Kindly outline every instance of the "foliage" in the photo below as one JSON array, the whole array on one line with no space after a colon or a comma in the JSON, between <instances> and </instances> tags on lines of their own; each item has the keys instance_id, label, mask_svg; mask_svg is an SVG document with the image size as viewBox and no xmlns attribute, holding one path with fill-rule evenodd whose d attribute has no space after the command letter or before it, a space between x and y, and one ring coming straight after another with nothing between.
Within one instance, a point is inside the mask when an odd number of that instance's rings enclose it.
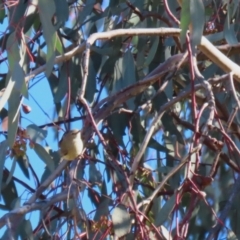
<instances>
[{"instance_id":1,"label":"foliage","mask_svg":"<svg viewBox=\"0 0 240 240\"><path fill-rule=\"evenodd\" d=\"M0 3L0 21L2 32L0 40L1 52L0 110L1 126L0 163L1 219L2 239L217 239L240 239L238 212L240 183L239 173L240 137L238 124L240 104L238 99L240 86L239 47L238 39L239 1L187 0L128 0L56 0L6 1ZM78 159L71 162L60 161L57 143L62 132L73 128L81 129L81 135L85 145L85 150Z\"/></svg>"}]
</instances>

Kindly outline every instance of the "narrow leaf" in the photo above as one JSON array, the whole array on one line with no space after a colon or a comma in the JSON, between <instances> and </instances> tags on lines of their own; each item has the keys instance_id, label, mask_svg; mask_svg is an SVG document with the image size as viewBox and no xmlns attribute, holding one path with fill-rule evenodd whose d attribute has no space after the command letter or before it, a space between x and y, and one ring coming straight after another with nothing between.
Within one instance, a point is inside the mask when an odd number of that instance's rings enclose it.
<instances>
[{"instance_id":1,"label":"narrow leaf","mask_svg":"<svg viewBox=\"0 0 240 240\"><path fill-rule=\"evenodd\" d=\"M155 224L157 227L161 225L169 218L170 214L173 209L174 205L175 207L176 197L176 193L174 193L171 197L164 205L159 211L159 212L155 214L156 218L155 219Z\"/></svg>"},{"instance_id":2,"label":"narrow leaf","mask_svg":"<svg viewBox=\"0 0 240 240\"><path fill-rule=\"evenodd\" d=\"M55 12L55 5L54 1L43 0L39 1L38 0L39 14L42 25L43 31L43 35L46 41L47 47L47 56L46 69L45 73L47 77L49 76L52 70L54 64L55 54L54 49L54 45L56 40L56 36L55 29L52 23L52 18Z\"/></svg>"},{"instance_id":3,"label":"narrow leaf","mask_svg":"<svg viewBox=\"0 0 240 240\"><path fill-rule=\"evenodd\" d=\"M24 175L29 179L30 177L28 167L29 169L29 162L27 156L20 156L16 158L16 160Z\"/></svg>"},{"instance_id":4,"label":"narrow leaf","mask_svg":"<svg viewBox=\"0 0 240 240\"><path fill-rule=\"evenodd\" d=\"M50 171L53 171L55 169L54 162L53 160L44 147L37 143L34 144L34 149L37 154L42 161L46 164Z\"/></svg>"},{"instance_id":5,"label":"narrow leaf","mask_svg":"<svg viewBox=\"0 0 240 240\"><path fill-rule=\"evenodd\" d=\"M15 82L11 79L10 79L6 88L0 100L0 111L2 110L6 103L9 98L10 95L12 91L15 84Z\"/></svg>"},{"instance_id":6,"label":"narrow leaf","mask_svg":"<svg viewBox=\"0 0 240 240\"><path fill-rule=\"evenodd\" d=\"M21 100L20 99L21 94L19 91L13 90L11 93L11 94L8 101L9 106L8 117L8 142L10 147L14 147L13 146L15 142L18 126L19 119L20 113Z\"/></svg>"},{"instance_id":7,"label":"narrow leaf","mask_svg":"<svg viewBox=\"0 0 240 240\"><path fill-rule=\"evenodd\" d=\"M180 37L181 44L184 44L185 42L186 37L186 33L188 29L188 27L190 23L190 11L189 0L182 0L182 5L180 26L181 30Z\"/></svg>"},{"instance_id":8,"label":"narrow leaf","mask_svg":"<svg viewBox=\"0 0 240 240\"><path fill-rule=\"evenodd\" d=\"M202 37L204 25L205 23L205 14L203 2L202 0L190 0L190 16L192 28L190 28L191 38L191 39L193 46L196 46L201 43L200 42Z\"/></svg>"},{"instance_id":9,"label":"narrow leaf","mask_svg":"<svg viewBox=\"0 0 240 240\"><path fill-rule=\"evenodd\" d=\"M34 142L40 142L46 138L47 136L47 131L40 128L36 125L34 124L30 124L29 126L28 124L26 131L27 129L27 133L30 139Z\"/></svg>"},{"instance_id":10,"label":"narrow leaf","mask_svg":"<svg viewBox=\"0 0 240 240\"><path fill-rule=\"evenodd\" d=\"M8 147L8 144L6 140L5 140L1 142L0 147L0 191L1 193L2 182L3 174L3 170L6 157L6 151Z\"/></svg>"}]
</instances>

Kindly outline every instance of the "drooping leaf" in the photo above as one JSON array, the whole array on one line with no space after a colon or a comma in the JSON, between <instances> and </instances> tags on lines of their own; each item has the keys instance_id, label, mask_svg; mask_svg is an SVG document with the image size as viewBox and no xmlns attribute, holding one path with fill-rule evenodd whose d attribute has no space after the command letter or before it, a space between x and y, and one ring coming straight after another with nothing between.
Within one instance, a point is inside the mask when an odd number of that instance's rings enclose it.
<instances>
[{"instance_id":1,"label":"drooping leaf","mask_svg":"<svg viewBox=\"0 0 240 240\"><path fill-rule=\"evenodd\" d=\"M99 185L102 181L102 176L99 170L98 171L95 164L91 162L90 164L89 171L89 182L94 185L96 184Z\"/></svg>"},{"instance_id":2,"label":"drooping leaf","mask_svg":"<svg viewBox=\"0 0 240 240\"><path fill-rule=\"evenodd\" d=\"M9 8L9 19L11 19L10 27L10 31L14 31L13 30L17 25L20 29L21 26L22 18L23 17L26 10L28 6L28 4L24 1L26 0L21 0L16 3L18 4L15 4Z\"/></svg>"},{"instance_id":3,"label":"drooping leaf","mask_svg":"<svg viewBox=\"0 0 240 240\"><path fill-rule=\"evenodd\" d=\"M3 175L2 182L3 183L2 185L1 194L5 204L8 209L8 210L12 210L14 207L14 205L12 205L13 201L18 198L17 189L15 184L12 178L8 185L5 184L6 179L7 181L8 176L8 172L6 170Z\"/></svg>"},{"instance_id":4,"label":"drooping leaf","mask_svg":"<svg viewBox=\"0 0 240 240\"><path fill-rule=\"evenodd\" d=\"M1 111L7 102L8 99L12 91L15 84L15 82L10 79L6 88L0 100L0 111Z\"/></svg>"},{"instance_id":5,"label":"drooping leaf","mask_svg":"<svg viewBox=\"0 0 240 240\"><path fill-rule=\"evenodd\" d=\"M55 167L54 162L50 155L49 154L43 146L37 143L34 144L34 149L37 154L42 161L43 159L43 161L49 169L50 171L54 171Z\"/></svg>"},{"instance_id":6,"label":"drooping leaf","mask_svg":"<svg viewBox=\"0 0 240 240\"><path fill-rule=\"evenodd\" d=\"M56 21L58 22L55 24L61 26L62 25L68 20L69 14L69 8L66 0L54 0L56 8Z\"/></svg>"},{"instance_id":7,"label":"drooping leaf","mask_svg":"<svg viewBox=\"0 0 240 240\"><path fill-rule=\"evenodd\" d=\"M3 170L6 156L6 151L8 147L8 144L6 140L5 140L1 142L0 145L0 192L2 188Z\"/></svg>"},{"instance_id":8,"label":"drooping leaf","mask_svg":"<svg viewBox=\"0 0 240 240\"><path fill-rule=\"evenodd\" d=\"M176 193L174 193L167 201L162 208L160 208L158 213L155 213L156 219L155 217L155 221L154 223L157 227L161 225L169 218L170 218L170 215L175 205L176 201Z\"/></svg>"},{"instance_id":9,"label":"drooping leaf","mask_svg":"<svg viewBox=\"0 0 240 240\"><path fill-rule=\"evenodd\" d=\"M170 116L166 113L162 116L162 122L165 129L165 131L169 131L170 135L175 135L177 137L177 141L183 145L185 145L185 143L184 139L182 135L177 128L173 121L172 117Z\"/></svg>"},{"instance_id":10,"label":"drooping leaf","mask_svg":"<svg viewBox=\"0 0 240 240\"><path fill-rule=\"evenodd\" d=\"M47 131L38 127L38 126L34 124L31 124L27 126L26 130L29 137L33 142L40 142L44 140L47 136Z\"/></svg>"},{"instance_id":11,"label":"drooping leaf","mask_svg":"<svg viewBox=\"0 0 240 240\"><path fill-rule=\"evenodd\" d=\"M190 0L190 22L191 20L190 36L192 43L193 46L196 46L200 44L203 32L203 30L205 22L205 15L203 1L201 0Z\"/></svg>"},{"instance_id":12,"label":"drooping leaf","mask_svg":"<svg viewBox=\"0 0 240 240\"><path fill-rule=\"evenodd\" d=\"M130 216L125 206L120 204L116 207L115 207L112 213L112 218L114 229L115 237L116 235L119 239L130 232L131 225L131 221Z\"/></svg>"},{"instance_id":13,"label":"drooping leaf","mask_svg":"<svg viewBox=\"0 0 240 240\"><path fill-rule=\"evenodd\" d=\"M74 99L76 98L78 90L81 85L82 79L81 66L82 62L81 61L82 59L80 55L73 56L70 62L70 70L71 88L71 98Z\"/></svg>"},{"instance_id":14,"label":"drooping leaf","mask_svg":"<svg viewBox=\"0 0 240 240\"><path fill-rule=\"evenodd\" d=\"M49 76L52 70L54 63L55 56L55 52L56 34L55 29L52 23L52 18L55 12L55 5L54 1L42 0L38 2L39 13L41 24L42 22L43 33L47 46L47 56L46 69L45 73L47 77Z\"/></svg>"},{"instance_id":15,"label":"drooping leaf","mask_svg":"<svg viewBox=\"0 0 240 240\"><path fill-rule=\"evenodd\" d=\"M32 240L34 239L33 231L31 221L29 220L23 219L20 224L19 229L19 237L20 235L21 239L25 239Z\"/></svg>"},{"instance_id":16,"label":"drooping leaf","mask_svg":"<svg viewBox=\"0 0 240 240\"><path fill-rule=\"evenodd\" d=\"M191 19L190 8L190 1L188 0L182 0L181 12L180 25L181 30L180 37L181 44L183 44L185 43L186 35Z\"/></svg>"},{"instance_id":17,"label":"drooping leaf","mask_svg":"<svg viewBox=\"0 0 240 240\"><path fill-rule=\"evenodd\" d=\"M60 103L62 99L63 99L66 94L68 90L68 77L67 70L68 72L69 63L67 62L65 62L61 67L59 74L59 80L57 89L54 95L54 102L56 103Z\"/></svg>"},{"instance_id":18,"label":"drooping leaf","mask_svg":"<svg viewBox=\"0 0 240 240\"><path fill-rule=\"evenodd\" d=\"M5 8L4 7L0 9L0 23L2 24L4 20L4 19L6 16L5 12Z\"/></svg>"},{"instance_id":19,"label":"drooping leaf","mask_svg":"<svg viewBox=\"0 0 240 240\"><path fill-rule=\"evenodd\" d=\"M105 62L102 67L101 70L100 74L100 78L104 79L106 77L111 77L113 75L114 69L115 63L116 65L117 56L110 56Z\"/></svg>"},{"instance_id":20,"label":"drooping leaf","mask_svg":"<svg viewBox=\"0 0 240 240\"><path fill-rule=\"evenodd\" d=\"M224 25L224 35L227 42L227 43L231 45L238 44L238 40L235 34L234 28L235 26L234 24L230 24L227 20L227 18Z\"/></svg>"},{"instance_id":21,"label":"drooping leaf","mask_svg":"<svg viewBox=\"0 0 240 240\"><path fill-rule=\"evenodd\" d=\"M28 179L30 178L29 171L29 163L28 158L25 154L24 156L19 156L15 157L17 162L23 173Z\"/></svg>"},{"instance_id":22,"label":"drooping leaf","mask_svg":"<svg viewBox=\"0 0 240 240\"><path fill-rule=\"evenodd\" d=\"M101 198L100 194L93 189L88 189L88 197L89 197L91 201L97 209L98 207L99 209L99 206L101 202Z\"/></svg>"},{"instance_id":23,"label":"drooping leaf","mask_svg":"<svg viewBox=\"0 0 240 240\"><path fill-rule=\"evenodd\" d=\"M13 32L8 38L7 43L8 55L8 59L10 67L10 71L15 74L11 77L8 74L9 78L9 79L7 83L7 86L0 100L0 112L2 109L5 105L11 94L13 89L15 86L18 79L17 77L18 69L18 63L20 59L20 57L18 49L16 42L15 36L15 32ZM20 75L20 78L24 77ZM22 81L22 79L19 80ZM16 69L15 67L16 65Z\"/></svg>"},{"instance_id":24,"label":"drooping leaf","mask_svg":"<svg viewBox=\"0 0 240 240\"><path fill-rule=\"evenodd\" d=\"M120 113L112 113L107 119L107 123L108 121L109 126L113 132L114 137L121 146L124 146L123 138L125 135L125 131L128 124L129 116L128 114L124 113L118 114Z\"/></svg>"},{"instance_id":25,"label":"drooping leaf","mask_svg":"<svg viewBox=\"0 0 240 240\"><path fill-rule=\"evenodd\" d=\"M95 0L88 0L86 3L86 4L83 8L80 14L79 13L79 18L77 22L78 22L79 26L80 27L81 27L83 23L87 23L85 21L87 17L88 16L90 15L93 9L93 5L95 4Z\"/></svg>"},{"instance_id":26,"label":"drooping leaf","mask_svg":"<svg viewBox=\"0 0 240 240\"><path fill-rule=\"evenodd\" d=\"M130 49L124 54L123 59L123 78L125 82L125 87L126 87L135 83L136 83L135 66L135 64L133 56L130 50ZM129 99L127 102L128 107L132 110L135 108L134 99Z\"/></svg>"},{"instance_id":27,"label":"drooping leaf","mask_svg":"<svg viewBox=\"0 0 240 240\"><path fill-rule=\"evenodd\" d=\"M96 77L97 73L94 67L93 61L91 57L89 60L89 67L88 71L89 71L87 82L85 94L85 99L86 97L87 101L91 103L93 100L94 95L96 92Z\"/></svg>"},{"instance_id":28,"label":"drooping leaf","mask_svg":"<svg viewBox=\"0 0 240 240\"><path fill-rule=\"evenodd\" d=\"M12 177L16 167L16 160L14 157L13 160L12 164L11 169L5 182L6 186L12 179Z\"/></svg>"},{"instance_id":29,"label":"drooping leaf","mask_svg":"<svg viewBox=\"0 0 240 240\"><path fill-rule=\"evenodd\" d=\"M12 126L10 127L8 127L8 142L10 147L14 147L13 146L15 142L18 127L20 112L20 108L21 102L20 97L21 95L19 91L12 90L11 94L8 101L9 108L8 113L8 126Z\"/></svg>"},{"instance_id":30,"label":"drooping leaf","mask_svg":"<svg viewBox=\"0 0 240 240\"><path fill-rule=\"evenodd\" d=\"M101 199L100 205L99 203L96 209L96 212L94 218L95 221L99 221L102 215L103 216L108 216L109 212L109 209L108 208L111 201L109 198L103 197L105 198Z\"/></svg>"},{"instance_id":31,"label":"drooping leaf","mask_svg":"<svg viewBox=\"0 0 240 240\"><path fill-rule=\"evenodd\" d=\"M11 204L12 205L12 209L18 209L21 205L21 198L17 197L19 198L14 199Z\"/></svg>"},{"instance_id":32,"label":"drooping leaf","mask_svg":"<svg viewBox=\"0 0 240 240\"><path fill-rule=\"evenodd\" d=\"M133 137L133 141L138 144L142 143L145 136L147 132L146 131L142 125L139 117L135 116L132 120L131 133ZM153 148L159 151L162 151L166 153L168 152L168 149L164 146L162 145L153 138L151 138L149 142L149 147Z\"/></svg>"},{"instance_id":33,"label":"drooping leaf","mask_svg":"<svg viewBox=\"0 0 240 240\"><path fill-rule=\"evenodd\" d=\"M149 66L149 65L152 61L153 60L158 47L159 41L159 37L157 36L152 38L153 40L153 42L148 54L148 55L145 61L144 66Z\"/></svg>"}]
</instances>

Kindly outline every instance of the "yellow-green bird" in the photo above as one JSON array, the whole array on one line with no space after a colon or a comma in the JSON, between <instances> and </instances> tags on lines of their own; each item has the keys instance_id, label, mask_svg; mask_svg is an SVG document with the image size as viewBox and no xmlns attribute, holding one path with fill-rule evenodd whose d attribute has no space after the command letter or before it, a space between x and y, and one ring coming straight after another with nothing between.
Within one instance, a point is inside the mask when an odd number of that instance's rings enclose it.
<instances>
[{"instance_id":1,"label":"yellow-green bird","mask_svg":"<svg viewBox=\"0 0 240 240\"><path fill-rule=\"evenodd\" d=\"M70 161L74 160L82 153L83 149L83 142L81 138L81 134L80 130L75 129L73 130L72 130L65 132L60 141L59 144L61 155L64 159Z\"/></svg>"}]
</instances>

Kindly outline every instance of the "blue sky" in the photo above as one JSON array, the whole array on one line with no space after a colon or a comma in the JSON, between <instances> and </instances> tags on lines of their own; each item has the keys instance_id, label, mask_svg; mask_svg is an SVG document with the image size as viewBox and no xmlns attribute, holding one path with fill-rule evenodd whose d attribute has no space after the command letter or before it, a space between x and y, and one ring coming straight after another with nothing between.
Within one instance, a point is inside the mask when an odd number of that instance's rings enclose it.
<instances>
[{"instance_id":1,"label":"blue sky","mask_svg":"<svg viewBox=\"0 0 240 240\"><path fill-rule=\"evenodd\" d=\"M30 124L42 125L56 120L55 106L49 85L47 80L42 72L42 74L38 75L36 79L31 80L29 86L29 99L24 99L23 103L27 105L32 109L30 113L26 114L21 110L21 127L26 128ZM38 157L34 150L28 147L26 152L30 162L33 168L36 172L39 179L40 179L45 169L45 165L43 161ZM51 128L46 129L48 133L47 136L46 141L42 142L43 146L47 143L53 151L58 151L58 141L56 141L56 132ZM32 188L36 188L33 178L30 173L30 179L27 179L20 168L17 163L14 173L14 176L20 179L26 183ZM17 188L18 194L22 201L23 204L31 195L24 187L17 183L15 183ZM32 224L33 230L37 225L39 221L39 212L37 211L26 215L26 219L30 219ZM86 211L86 213L90 212L93 208L89 201L83 201L87 197L84 195L82 200L83 207ZM14 161L8 157L5 163L5 167L10 170ZM77 128L81 128L81 123L75 122L70 125L70 129ZM0 74L8 72L8 67L6 63L4 68L2 63L1 65ZM2 33L7 27L8 21L7 23L6 18L1 26ZM73 106L72 113L72 117L80 115ZM109 1L105 0L103 2L103 9L107 6ZM3 52L0 57L1 60L6 57L6 52ZM3 234L6 228L2 228L0 231L0 236ZM7 212L1 210L0 213L1 216ZM0 136L1 137L1 141L5 139L4 136ZM86 174L89 170L86 168ZM60 127L64 129L64 125ZM64 133L60 133L60 136ZM42 79L40 80L35 80L37 79Z\"/></svg>"}]
</instances>

